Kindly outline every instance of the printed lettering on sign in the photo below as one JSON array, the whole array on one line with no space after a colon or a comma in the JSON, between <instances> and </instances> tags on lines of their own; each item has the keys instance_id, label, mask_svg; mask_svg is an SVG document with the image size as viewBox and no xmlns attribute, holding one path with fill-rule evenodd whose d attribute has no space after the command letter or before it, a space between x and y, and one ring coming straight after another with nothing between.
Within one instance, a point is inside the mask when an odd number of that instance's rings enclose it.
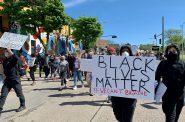
<instances>
[{"instance_id":1,"label":"printed lettering on sign","mask_svg":"<svg viewBox=\"0 0 185 122\"><path fill-rule=\"evenodd\" d=\"M25 42L28 38L28 36L17 34L7 32L6 31L0 39L0 47L7 48L15 49L16 50L20 50L22 46L23 46Z\"/></svg>"},{"instance_id":2,"label":"printed lettering on sign","mask_svg":"<svg viewBox=\"0 0 185 122\"><path fill-rule=\"evenodd\" d=\"M102 56L94 56L93 58L93 62L92 66L93 66L92 74L93 78L92 87L92 92L93 94L106 95L114 96L131 98L142 99L154 100L154 89L155 73L157 66L156 62L157 64L158 62L154 59L156 58L148 57L133 57L113 56L104 56L100 55Z\"/></svg>"}]
</instances>

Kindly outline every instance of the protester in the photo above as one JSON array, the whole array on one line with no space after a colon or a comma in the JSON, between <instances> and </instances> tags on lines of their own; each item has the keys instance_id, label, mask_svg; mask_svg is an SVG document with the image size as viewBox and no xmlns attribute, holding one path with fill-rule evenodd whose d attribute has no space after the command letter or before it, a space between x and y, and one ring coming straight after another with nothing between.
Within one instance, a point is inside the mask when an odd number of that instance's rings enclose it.
<instances>
[{"instance_id":1,"label":"protester","mask_svg":"<svg viewBox=\"0 0 185 122\"><path fill-rule=\"evenodd\" d=\"M119 122L131 122L133 121L133 117L137 101L136 99L127 98L115 97L112 96L111 98L113 110L114 114L116 118ZM120 50L120 55L123 56L133 56L133 55L132 51L130 47L125 45L126 46L122 46Z\"/></svg>"},{"instance_id":2,"label":"protester","mask_svg":"<svg viewBox=\"0 0 185 122\"><path fill-rule=\"evenodd\" d=\"M44 58L39 54L41 53L38 53L37 58L39 69L39 75L40 79L42 76L42 72L44 68Z\"/></svg>"},{"instance_id":3,"label":"protester","mask_svg":"<svg viewBox=\"0 0 185 122\"><path fill-rule=\"evenodd\" d=\"M35 61L32 66L29 66L30 72L30 76L32 80L33 81L31 85L34 86L36 84L35 79L35 72L37 68L37 62L36 58L34 54L33 55L32 53L31 58L35 58Z\"/></svg>"},{"instance_id":4,"label":"protester","mask_svg":"<svg viewBox=\"0 0 185 122\"><path fill-rule=\"evenodd\" d=\"M3 107L6 100L8 94L12 88L16 91L15 92L19 98L20 102L20 107L15 111L18 112L19 112L25 109L26 108L25 105L25 100L22 90L20 75L19 62L19 58L14 54L13 53L11 50L12 49L7 48L5 51L5 57L6 57L3 62L4 73L6 77L4 81L4 83L1 91L0 104L0 114L2 113Z\"/></svg>"},{"instance_id":5,"label":"protester","mask_svg":"<svg viewBox=\"0 0 185 122\"><path fill-rule=\"evenodd\" d=\"M89 88L90 88L89 91L89 95L92 96L94 95L92 94L91 93L91 88L92 76L92 72L87 72L86 77L85 75L87 83ZM91 52L89 52L88 56L87 54L87 59L91 60L94 53L93 52L92 50Z\"/></svg>"},{"instance_id":6,"label":"protester","mask_svg":"<svg viewBox=\"0 0 185 122\"><path fill-rule=\"evenodd\" d=\"M57 74L59 74L60 69L59 71L60 59L60 55L58 56L56 56L54 62L53 61L54 70L53 68L54 72L54 76L55 78Z\"/></svg>"},{"instance_id":7,"label":"protester","mask_svg":"<svg viewBox=\"0 0 185 122\"><path fill-rule=\"evenodd\" d=\"M69 70L70 74L71 79L74 75L74 68L75 64L74 66L75 58L72 54L69 53L68 58L69 68L70 72Z\"/></svg>"},{"instance_id":8,"label":"protester","mask_svg":"<svg viewBox=\"0 0 185 122\"><path fill-rule=\"evenodd\" d=\"M45 53L44 62L44 68L45 76L45 80L49 79L48 78L48 76L50 72L49 59L48 55L46 54Z\"/></svg>"},{"instance_id":9,"label":"protester","mask_svg":"<svg viewBox=\"0 0 185 122\"><path fill-rule=\"evenodd\" d=\"M49 63L51 76L49 77L52 78L52 77L55 72L54 62L55 60L55 55L51 55L49 58Z\"/></svg>"},{"instance_id":10,"label":"protester","mask_svg":"<svg viewBox=\"0 0 185 122\"><path fill-rule=\"evenodd\" d=\"M76 90L77 88L77 79L81 81L82 85L82 89L84 86L84 84L82 78L82 73L80 67L80 62L81 56L80 52L78 52L75 60L75 64L74 75L74 85L73 90Z\"/></svg>"},{"instance_id":11,"label":"protester","mask_svg":"<svg viewBox=\"0 0 185 122\"><path fill-rule=\"evenodd\" d=\"M166 122L177 122L178 120L184 104L184 95L185 77L185 64L184 62L180 60L180 52L179 48L175 45L170 45L168 46L167 47L165 53L167 60L164 60L160 62L156 71L156 79L158 82L158 83L162 82L167 87L167 89L162 98L162 108L164 113L166 117ZM161 80L162 77L162 81Z\"/></svg>"},{"instance_id":12,"label":"protester","mask_svg":"<svg viewBox=\"0 0 185 122\"><path fill-rule=\"evenodd\" d=\"M67 80L66 79L69 75L68 76L69 70L69 65L67 61L65 60L65 56L61 56L61 61L59 65L60 74L61 80L61 88L58 90L61 91L62 89L63 84L64 84L66 89L67 85Z\"/></svg>"}]
</instances>

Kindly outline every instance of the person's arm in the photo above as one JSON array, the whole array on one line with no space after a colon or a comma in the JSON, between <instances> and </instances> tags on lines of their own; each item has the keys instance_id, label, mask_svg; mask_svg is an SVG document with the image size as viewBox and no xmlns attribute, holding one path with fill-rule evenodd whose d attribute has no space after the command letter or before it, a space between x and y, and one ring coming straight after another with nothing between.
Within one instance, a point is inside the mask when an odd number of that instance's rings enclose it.
<instances>
[{"instance_id":1,"label":"person's arm","mask_svg":"<svg viewBox=\"0 0 185 122\"><path fill-rule=\"evenodd\" d=\"M164 61L161 61L158 66L155 74L155 79L158 83L157 87L156 85L155 94L156 92L158 87L161 80L162 74L162 68L164 64Z\"/></svg>"}]
</instances>

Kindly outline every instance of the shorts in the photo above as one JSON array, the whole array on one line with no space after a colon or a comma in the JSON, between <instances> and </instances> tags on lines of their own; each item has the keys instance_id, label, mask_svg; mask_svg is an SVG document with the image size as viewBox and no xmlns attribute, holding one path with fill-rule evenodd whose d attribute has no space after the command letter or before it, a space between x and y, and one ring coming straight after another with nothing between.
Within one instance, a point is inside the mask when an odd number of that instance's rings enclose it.
<instances>
[{"instance_id":1,"label":"shorts","mask_svg":"<svg viewBox=\"0 0 185 122\"><path fill-rule=\"evenodd\" d=\"M60 72L60 77L63 78L67 78L67 72Z\"/></svg>"}]
</instances>

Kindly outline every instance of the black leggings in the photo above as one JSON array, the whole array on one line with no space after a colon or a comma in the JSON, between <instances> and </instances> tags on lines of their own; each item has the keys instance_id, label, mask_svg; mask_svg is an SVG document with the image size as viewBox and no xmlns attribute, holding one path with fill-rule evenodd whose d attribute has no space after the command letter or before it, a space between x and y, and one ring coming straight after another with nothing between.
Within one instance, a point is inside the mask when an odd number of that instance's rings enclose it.
<instances>
[{"instance_id":1,"label":"black leggings","mask_svg":"<svg viewBox=\"0 0 185 122\"><path fill-rule=\"evenodd\" d=\"M166 118L166 122L178 122L179 117L181 112L184 105L184 97L180 98L179 100L171 99L173 100L167 99L168 100L163 100L162 107L163 111L165 114Z\"/></svg>"},{"instance_id":2,"label":"black leggings","mask_svg":"<svg viewBox=\"0 0 185 122\"><path fill-rule=\"evenodd\" d=\"M30 68L30 76L33 82L34 80L35 82L35 73L34 75L35 69L34 68Z\"/></svg>"},{"instance_id":3,"label":"black leggings","mask_svg":"<svg viewBox=\"0 0 185 122\"><path fill-rule=\"evenodd\" d=\"M125 98L115 97L111 97L112 105L114 114L116 118L119 122L131 122L133 121L133 117L136 106L137 100L135 99Z\"/></svg>"}]
</instances>

